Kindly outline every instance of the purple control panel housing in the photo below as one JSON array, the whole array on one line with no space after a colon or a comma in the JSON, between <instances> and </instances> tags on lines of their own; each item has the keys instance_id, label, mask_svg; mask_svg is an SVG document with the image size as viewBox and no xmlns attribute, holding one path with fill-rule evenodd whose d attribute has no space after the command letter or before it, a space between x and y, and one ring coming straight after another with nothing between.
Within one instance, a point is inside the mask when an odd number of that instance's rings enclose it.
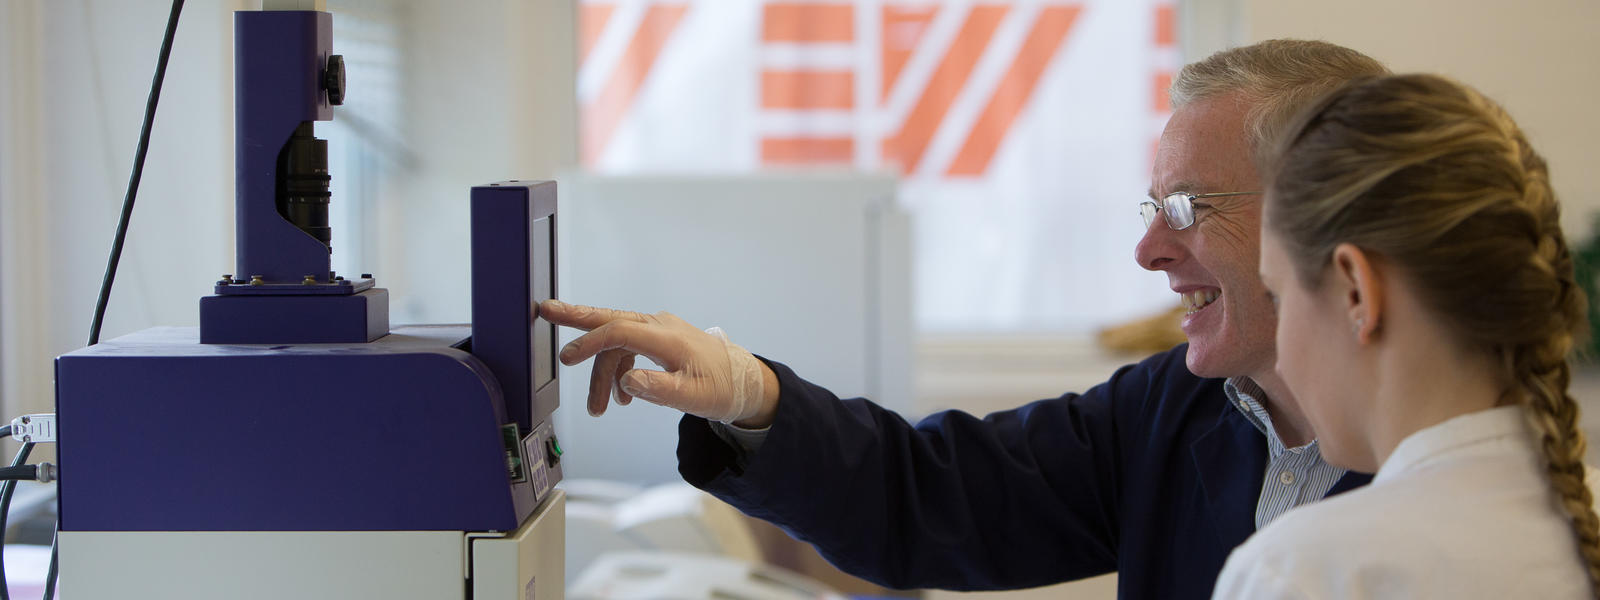
<instances>
[{"instance_id":1,"label":"purple control panel housing","mask_svg":"<svg viewBox=\"0 0 1600 600\"><path fill-rule=\"evenodd\" d=\"M529 432L559 406L556 372L555 326L537 315L527 327L506 326L527 319L541 301L556 297L556 183L552 181L532 182L507 181L472 188L471 220L472 242L472 352L492 368L509 398L531 398L533 402L508 404L508 416Z\"/></svg>"}]
</instances>

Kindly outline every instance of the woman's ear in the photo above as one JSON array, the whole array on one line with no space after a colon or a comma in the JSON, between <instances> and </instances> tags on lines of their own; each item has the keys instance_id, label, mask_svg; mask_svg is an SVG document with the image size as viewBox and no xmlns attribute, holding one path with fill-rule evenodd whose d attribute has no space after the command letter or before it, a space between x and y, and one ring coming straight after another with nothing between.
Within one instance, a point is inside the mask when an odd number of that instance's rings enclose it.
<instances>
[{"instance_id":1,"label":"woman's ear","mask_svg":"<svg viewBox=\"0 0 1600 600\"><path fill-rule=\"evenodd\" d=\"M1383 314L1383 283L1378 272L1379 268L1373 255L1352 244L1342 243L1334 249L1331 259L1331 271L1329 281L1337 298L1348 317L1351 328L1359 343L1369 343L1378 332Z\"/></svg>"}]
</instances>

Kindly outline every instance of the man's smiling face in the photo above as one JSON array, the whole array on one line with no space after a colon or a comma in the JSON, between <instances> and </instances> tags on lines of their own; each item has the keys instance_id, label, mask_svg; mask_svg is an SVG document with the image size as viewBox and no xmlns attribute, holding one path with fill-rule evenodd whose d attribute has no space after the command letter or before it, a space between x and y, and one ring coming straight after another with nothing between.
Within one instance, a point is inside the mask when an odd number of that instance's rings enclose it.
<instances>
[{"instance_id":1,"label":"man's smiling face","mask_svg":"<svg viewBox=\"0 0 1600 600\"><path fill-rule=\"evenodd\" d=\"M1272 373L1275 357L1275 311L1258 274L1261 195L1196 199L1195 223L1184 230L1173 231L1163 218L1156 218L1136 247L1136 260L1146 269L1166 272L1171 289L1179 294L1188 311L1181 325L1189 340L1187 363L1193 373L1208 377L1254 376ZM1172 193L1261 192L1262 183L1254 165L1244 122L1249 105L1233 94L1188 103L1174 112L1160 139L1152 177L1151 196L1158 199Z\"/></svg>"}]
</instances>

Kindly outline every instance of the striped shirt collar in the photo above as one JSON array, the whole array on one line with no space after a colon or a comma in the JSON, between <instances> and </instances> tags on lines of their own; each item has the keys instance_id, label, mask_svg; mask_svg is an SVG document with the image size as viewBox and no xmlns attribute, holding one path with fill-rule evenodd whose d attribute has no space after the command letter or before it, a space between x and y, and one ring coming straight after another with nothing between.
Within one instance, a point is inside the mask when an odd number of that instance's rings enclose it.
<instances>
[{"instance_id":1,"label":"striped shirt collar","mask_svg":"<svg viewBox=\"0 0 1600 600\"><path fill-rule=\"evenodd\" d=\"M1249 377L1231 377L1224 381L1224 390L1230 404L1266 436L1268 441L1269 455L1276 458L1286 452L1302 453L1308 451L1317 451L1317 441L1313 440L1307 444L1293 448L1287 448L1273 426L1271 417L1261 400L1266 397L1264 391Z\"/></svg>"},{"instance_id":2,"label":"striped shirt collar","mask_svg":"<svg viewBox=\"0 0 1600 600\"><path fill-rule=\"evenodd\" d=\"M1259 529L1294 507L1320 500L1335 486L1346 471L1326 462L1321 456L1316 440L1296 448L1286 448L1272 424L1271 418L1263 403L1266 397L1258 385L1247 377L1229 378L1224 385L1224 391L1231 404L1266 437L1269 451L1260 494L1257 500L1255 523Z\"/></svg>"}]
</instances>

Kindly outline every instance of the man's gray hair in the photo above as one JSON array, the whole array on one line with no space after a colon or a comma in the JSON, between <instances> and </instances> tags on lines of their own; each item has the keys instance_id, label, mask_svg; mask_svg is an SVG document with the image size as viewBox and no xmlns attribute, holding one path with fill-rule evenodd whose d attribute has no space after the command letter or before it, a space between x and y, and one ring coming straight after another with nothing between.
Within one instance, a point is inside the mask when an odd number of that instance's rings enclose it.
<instances>
[{"instance_id":1,"label":"man's gray hair","mask_svg":"<svg viewBox=\"0 0 1600 600\"><path fill-rule=\"evenodd\" d=\"M1174 78L1169 91L1170 102L1174 110L1191 103L1238 92L1252 106L1246 116L1247 135L1253 151L1258 154L1271 148L1276 135L1303 109L1325 95L1354 80L1390 74L1389 70L1378 61L1352 49L1321 41L1279 39L1225 50L1183 67Z\"/></svg>"}]
</instances>

